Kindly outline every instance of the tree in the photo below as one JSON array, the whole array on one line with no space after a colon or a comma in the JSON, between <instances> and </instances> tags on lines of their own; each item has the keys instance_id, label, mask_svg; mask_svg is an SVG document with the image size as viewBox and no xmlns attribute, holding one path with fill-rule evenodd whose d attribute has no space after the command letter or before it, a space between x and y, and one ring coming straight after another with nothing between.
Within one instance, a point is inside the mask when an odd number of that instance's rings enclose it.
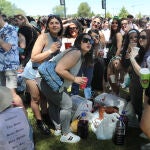
<instances>
[{"instance_id":1,"label":"tree","mask_svg":"<svg viewBox=\"0 0 150 150\"><path fill-rule=\"evenodd\" d=\"M80 18L81 16L84 17L89 17L91 13L91 9L88 4L87 2L82 2L84 3L80 3L80 5L79 5L77 13Z\"/></svg>"},{"instance_id":2,"label":"tree","mask_svg":"<svg viewBox=\"0 0 150 150\"><path fill-rule=\"evenodd\" d=\"M13 4L12 4L9 2L5 0L0 0L0 11L6 15L8 16L12 16L18 13L24 14L26 13L22 10L18 8Z\"/></svg>"},{"instance_id":3,"label":"tree","mask_svg":"<svg viewBox=\"0 0 150 150\"><path fill-rule=\"evenodd\" d=\"M120 11L118 15L120 19L121 18L126 18L129 13L128 12L124 6L123 6Z\"/></svg>"},{"instance_id":4,"label":"tree","mask_svg":"<svg viewBox=\"0 0 150 150\"><path fill-rule=\"evenodd\" d=\"M64 6L60 5L56 6L53 8L53 14L58 15L61 17L64 17Z\"/></svg>"},{"instance_id":5,"label":"tree","mask_svg":"<svg viewBox=\"0 0 150 150\"><path fill-rule=\"evenodd\" d=\"M140 11L136 16L136 18L140 19L141 17L142 19L142 15Z\"/></svg>"},{"instance_id":6,"label":"tree","mask_svg":"<svg viewBox=\"0 0 150 150\"><path fill-rule=\"evenodd\" d=\"M112 18L112 14L109 12L106 13L106 18Z\"/></svg>"}]
</instances>

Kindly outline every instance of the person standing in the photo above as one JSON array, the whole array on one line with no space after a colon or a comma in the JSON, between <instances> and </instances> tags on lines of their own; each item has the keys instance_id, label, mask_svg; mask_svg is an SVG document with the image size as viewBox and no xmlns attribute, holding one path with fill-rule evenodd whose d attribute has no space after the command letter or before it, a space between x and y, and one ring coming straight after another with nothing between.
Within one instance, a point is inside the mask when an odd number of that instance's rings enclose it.
<instances>
[{"instance_id":1,"label":"person standing","mask_svg":"<svg viewBox=\"0 0 150 150\"><path fill-rule=\"evenodd\" d=\"M13 96L14 102L14 103L18 104L24 108L22 100L18 94L16 93L17 83L17 70L19 66L19 59L18 42L18 37L16 29L11 25L4 21L2 13L0 13L0 85L8 87L11 91Z\"/></svg>"}]
</instances>

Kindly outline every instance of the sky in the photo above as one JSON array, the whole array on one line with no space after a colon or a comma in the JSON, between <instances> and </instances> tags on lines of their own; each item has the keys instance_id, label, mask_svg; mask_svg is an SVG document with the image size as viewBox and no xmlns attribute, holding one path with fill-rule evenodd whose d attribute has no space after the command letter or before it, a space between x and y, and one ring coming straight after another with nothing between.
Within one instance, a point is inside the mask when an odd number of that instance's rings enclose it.
<instances>
[{"instance_id":1,"label":"sky","mask_svg":"<svg viewBox=\"0 0 150 150\"><path fill-rule=\"evenodd\" d=\"M26 15L36 16L37 15L46 15L54 13L52 11L55 6L59 6L60 4L60 0L7 0L14 4L16 5L16 7L20 8L26 12ZM117 14L123 6L125 7L130 14L134 15L134 16L140 12L141 12L142 15L150 15L150 11L149 7L150 5L150 1L148 0L106 0L106 12L109 11L113 16ZM91 9L95 14L105 14L105 10L103 9L102 8L101 4L101 0L65 0L66 6L66 14L75 14L77 11L80 4L80 3L85 2L87 2Z\"/></svg>"}]
</instances>

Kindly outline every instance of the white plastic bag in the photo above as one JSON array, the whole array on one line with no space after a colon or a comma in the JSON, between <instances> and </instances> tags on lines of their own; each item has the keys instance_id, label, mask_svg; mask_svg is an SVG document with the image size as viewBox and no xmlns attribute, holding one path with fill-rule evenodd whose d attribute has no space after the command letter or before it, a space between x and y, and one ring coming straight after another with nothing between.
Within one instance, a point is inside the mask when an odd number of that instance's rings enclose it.
<instances>
[{"instance_id":1,"label":"white plastic bag","mask_svg":"<svg viewBox=\"0 0 150 150\"><path fill-rule=\"evenodd\" d=\"M99 105L108 106L115 106L119 108L119 113L121 114L125 107L126 107L127 101L124 99L113 94L103 93L101 94L96 97L95 96L94 102L101 104Z\"/></svg>"},{"instance_id":2,"label":"white plastic bag","mask_svg":"<svg viewBox=\"0 0 150 150\"><path fill-rule=\"evenodd\" d=\"M96 134L97 139L105 140L110 139L112 139L114 131L115 131L117 120L118 122L118 118L120 115L116 113L110 114L108 114L104 113L104 119L102 120L97 119L99 118L94 118L92 123L91 126L92 131Z\"/></svg>"},{"instance_id":3,"label":"white plastic bag","mask_svg":"<svg viewBox=\"0 0 150 150\"><path fill-rule=\"evenodd\" d=\"M72 120L76 119L77 117L81 115L82 112L90 112L92 109L92 102L78 95L73 95L72 97L71 95L72 103Z\"/></svg>"}]
</instances>

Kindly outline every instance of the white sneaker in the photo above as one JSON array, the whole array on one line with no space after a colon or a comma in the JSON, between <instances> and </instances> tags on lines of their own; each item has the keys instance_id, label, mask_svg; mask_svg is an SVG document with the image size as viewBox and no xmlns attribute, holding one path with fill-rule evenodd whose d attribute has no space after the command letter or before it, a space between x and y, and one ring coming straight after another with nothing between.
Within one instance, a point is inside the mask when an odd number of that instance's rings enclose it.
<instances>
[{"instance_id":1,"label":"white sneaker","mask_svg":"<svg viewBox=\"0 0 150 150\"><path fill-rule=\"evenodd\" d=\"M61 134L61 130L57 129L59 130L55 130L54 133L55 136L60 136Z\"/></svg>"},{"instance_id":2,"label":"white sneaker","mask_svg":"<svg viewBox=\"0 0 150 150\"><path fill-rule=\"evenodd\" d=\"M66 135L62 135L60 139L61 142L72 143L76 143L80 141L80 137L70 132L71 133L69 133Z\"/></svg>"},{"instance_id":3,"label":"white sneaker","mask_svg":"<svg viewBox=\"0 0 150 150\"><path fill-rule=\"evenodd\" d=\"M139 136L142 138L147 139L149 138L143 133L142 132Z\"/></svg>"}]
</instances>

